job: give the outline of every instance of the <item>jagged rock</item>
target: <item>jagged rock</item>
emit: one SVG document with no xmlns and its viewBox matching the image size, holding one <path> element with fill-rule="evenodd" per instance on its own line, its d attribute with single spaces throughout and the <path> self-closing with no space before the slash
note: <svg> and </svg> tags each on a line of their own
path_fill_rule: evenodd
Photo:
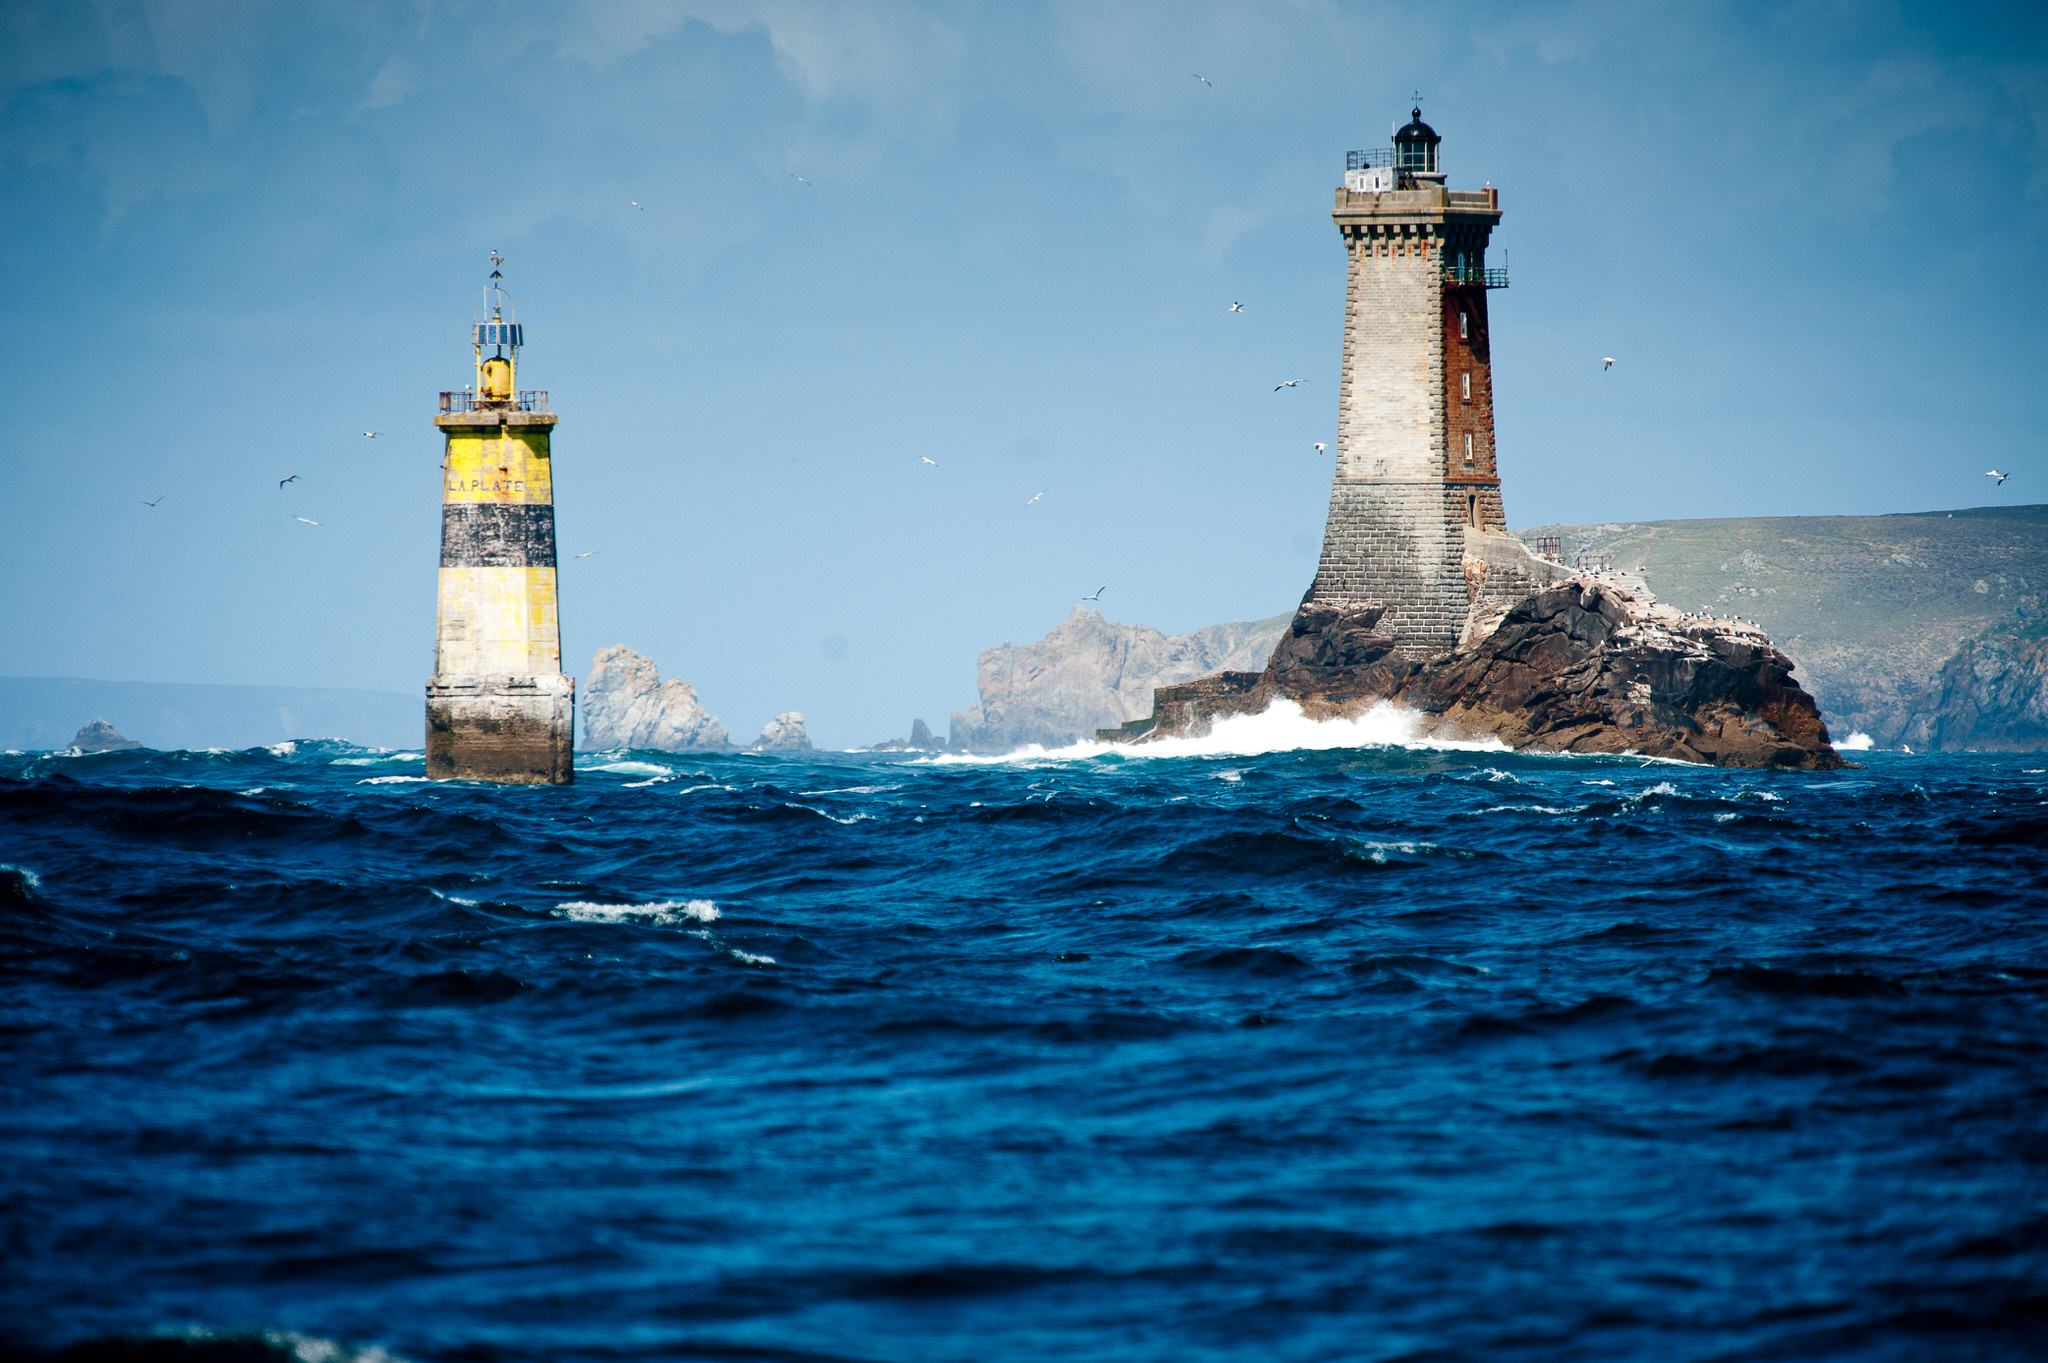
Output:
<svg viewBox="0 0 2048 1363">
<path fill-rule="evenodd" d="M 890 751 L 943 751 L 946 746 L 935 737 L 927 724 L 921 719 L 914 719 L 909 738 L 893 738 L 858 750 L 871 752 Z"/>
<path fill-rule="evenodd" d="M 586 748 L 628 748 L 675 752 L 728 747 L 728 730 L 705 710 L 688 681 L 673 678 L 662 683 L 656 663 L 621 644 L 599 650 L 584 684 L 582 706 Z"/>
<path fill-rule="evenodd" d="M 753 745 L 755 749 L 777 751 L 807 750 L 812 747 L 805 728 L 804 715 L 793 711 L 776 716 L 767 723 Z"/>
<path fill-rule="evenodd" d="M 1005 752 L 1032 742 L 1057 747 L 1079 740 L 1097 730 L 1150 713 L 1153 689 L 1222 669 L 1258 667 L 1288 624 L 1284 615 L 1257 622 L 1236 621 L 1170 637 L 1148 626 L 1109 623 L 1099 612 L 1078 606 L 1038 644 L 986 650 L 977 659 L 978 704 L 953 713 L 948 746 L 955 751 Z"/>
<path fill-rule="evenodd" d="M 103 718 L 97 718 L 78 731 L 70 746 L 80 753 L 98 753 L 139 749 L 143 747 L 141 743 L 128 739 Z"/>
<path fill-rule="evenodd" d="M 1792 679 L 1793 664 L 1756 628 L 1728 619 L 1693 619 L 1659 603 L 1635 580 L 1576 575 L 1531 592 L 1503 610 L 1473 587 L 1472 615 L 1456 649 L 1423 659 L 1404 656 L 1395 639 L 1375 631 L 1381 611 L 1304 605 L 1262 673 L 1226 673 L 1158 692 L 1151 726 L 1127 725 L 1143 739 L 1204 732 L 1218 716 L 1262 712 L 1278 697 L 1293 700 L 1312 718 L 1351 716 L 1389 700 L 1420 714 L 1426 732 L 1446 738 L 1498 738 L 1514 749 L 1645 754 L 1732 767 L 1838 768 L 1847 764 L 1835 753 L 1811 696 Z"/>
</svg>

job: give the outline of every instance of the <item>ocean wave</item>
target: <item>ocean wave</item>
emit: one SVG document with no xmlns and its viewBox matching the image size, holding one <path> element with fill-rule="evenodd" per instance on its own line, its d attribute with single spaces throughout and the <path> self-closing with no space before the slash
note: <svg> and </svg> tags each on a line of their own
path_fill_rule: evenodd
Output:
<svg viewBox="0 0 2048 1363">
<path fill-rule="evenodd" d="M 595 923 L 645 923 L 654 925 L 673 926 L 689 923 L 711 923 L 722 915 L 711 900 L 694 899 L 686 901 L 669 900 L 637 904 L 604 904 L 585 901 L 565 902 L 551 911 L 556 915 L 573 921 Z"/>
<path fill-rule="evenodd" d="M 1832 744 L 1837 751 L 1868 751 L 1873 748 L 1874 742 L 1870 735 L 1861 731 L 1852 731 L 1848 736 Z"/>
</svg>

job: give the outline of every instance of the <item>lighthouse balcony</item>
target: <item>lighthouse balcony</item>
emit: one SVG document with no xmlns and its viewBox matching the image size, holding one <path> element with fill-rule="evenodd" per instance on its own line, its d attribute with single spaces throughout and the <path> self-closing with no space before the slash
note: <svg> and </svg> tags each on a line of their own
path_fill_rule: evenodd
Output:
<svg viewBox="0 0 2048 1363">
<path fill-rule="evenodd" d="M 1456 285 L 1472 285 L 1490 289 L 1503 289 L 1509 287 L 1507 270 L 1476 266 L 1451 264 L 1444 267 L 1443 276 L 1445 283 Z"/>
<path fill-rule="evenodd" d="M 548 392 L 544 390 L 524 390 L 516 392 L 509 397 L 492 397 L 472 391 L 443 391 L 440 395 L 440 411 L 450 413 L 503 409 L 544 413 L 548 411 Z"/>
</svg>

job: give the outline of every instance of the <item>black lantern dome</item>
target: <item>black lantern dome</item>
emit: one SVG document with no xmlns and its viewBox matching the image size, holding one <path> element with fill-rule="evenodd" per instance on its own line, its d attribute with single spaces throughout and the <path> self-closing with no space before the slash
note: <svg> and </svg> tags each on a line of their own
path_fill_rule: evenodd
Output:
<svg viewBox="0 0 2048 1363">
<path fill-rule="evenodd" d="M 1431 127 L 1422 121 L 1419 106 L 1412 109 L 1412 121 L 1394 134 L 1396 167 L 1405 174 L 1434 174 L 1438 169 L 1437 151 L 1441 138 Z"/>
</svg>

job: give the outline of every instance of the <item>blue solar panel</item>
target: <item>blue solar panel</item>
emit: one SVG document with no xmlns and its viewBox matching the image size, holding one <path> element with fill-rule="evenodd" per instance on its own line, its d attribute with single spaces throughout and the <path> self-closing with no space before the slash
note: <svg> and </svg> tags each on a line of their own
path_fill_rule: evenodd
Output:
<svg viewBox="0 0 2048 1363">
<path fill-rule="evenodd" d="M 494 322 L 475 324 L 475 344 L 479 346 L 510 346 L 517 347 L 523 345 L 523 325 L 515 323 Z"/>
</svg>

